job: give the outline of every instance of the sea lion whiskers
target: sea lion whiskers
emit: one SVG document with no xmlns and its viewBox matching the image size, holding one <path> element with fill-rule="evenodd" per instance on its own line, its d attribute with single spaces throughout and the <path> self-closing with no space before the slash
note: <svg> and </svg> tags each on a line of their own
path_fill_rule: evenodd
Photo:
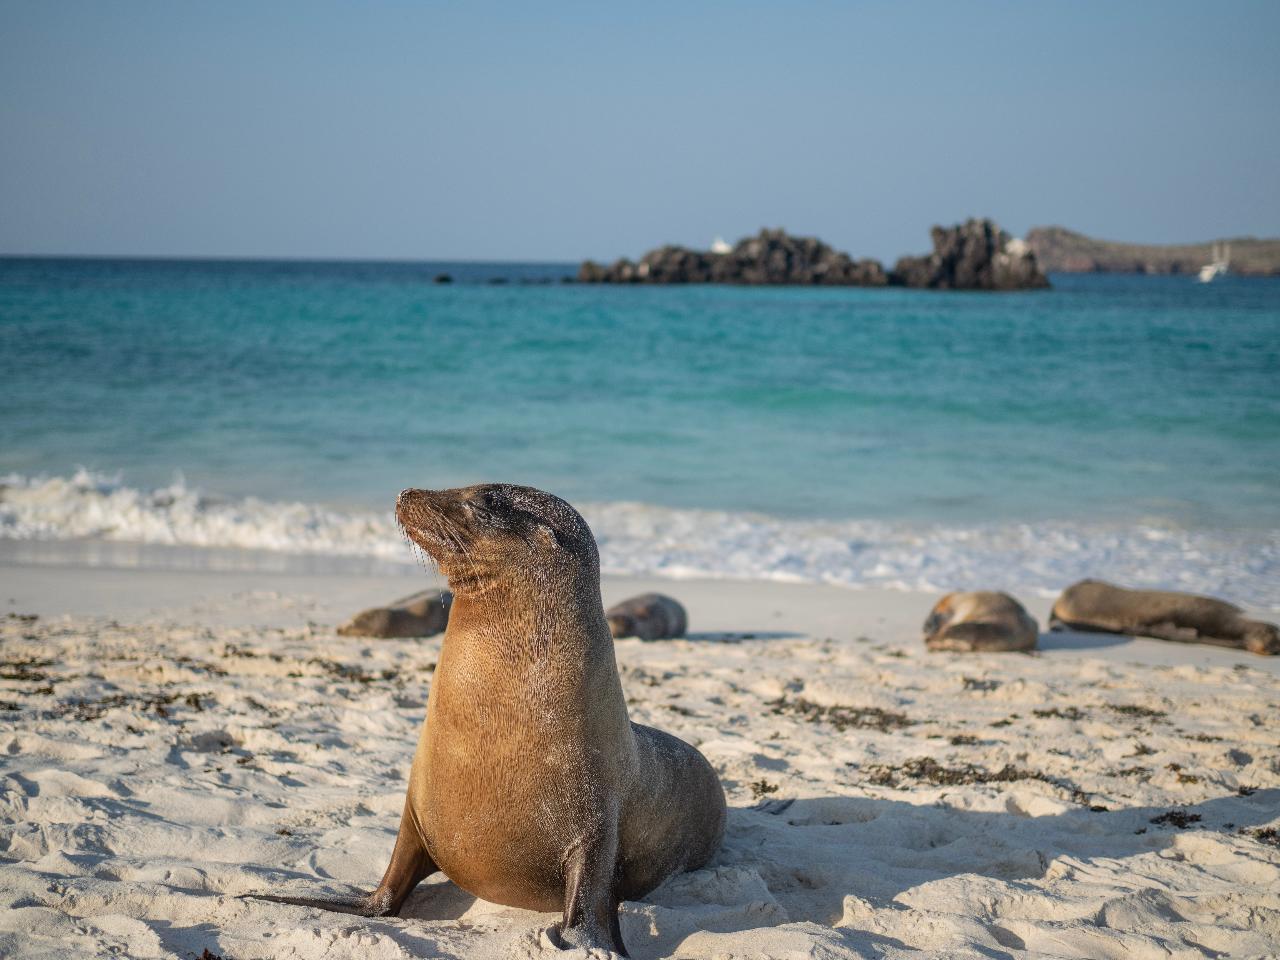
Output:
<svg viewBox="0 0 1280 960">
<path fill-rule="evenodd" d="M 451 555 L 464 561 L 471 570 L 471 587 L 478 588 L 484 581 L 483 574 L 476 562 L 469 534 L 458 525 L 433 503 L 423 503 L 419 499 L 411 523 L 402 518 L 397 509 L 397 521 L 410 540 L 414 543 L 410 527 L 447 549 Z M 414 544 L 430 557 L 437 571 L 443 574 L 447 574 L 439 559 L 421 544 Z"/>
<path fill-rule="evenodd" d="M 479 587 L 485 581 L 481 571 L 475 560 L 474 551 L 470 544 L 468 535 L 451 519 L 441 511 L 435 514 L 435 520 L 448 531 L 450 538 L 457 547 L 461 556 L 471 569 L 472 577 L 472 588 L 470 592 L 474 594 L 484 591 L 488 587 Z"/>
<path fill-rule="evenodd" d="M 440 573 L 439 568 L 434 559 L 410 537 L 403 523 L 396 518 L 397 526 L 401 536 L 409 546 L 412 554 L 426 573 L 430 574 L 433 568 L 438 575 Z M 431 566 L 427 567 L 429 561 Z"/>
<path fill-rule="evenodd" d="M 409 546 L 412 554 L 425 573 L 438 577 L 443 576 L 443 571 L 435 558 L 412 538 L 404 523 L 396 516 L 396 522 L 402 537 Z"/>
</svg>

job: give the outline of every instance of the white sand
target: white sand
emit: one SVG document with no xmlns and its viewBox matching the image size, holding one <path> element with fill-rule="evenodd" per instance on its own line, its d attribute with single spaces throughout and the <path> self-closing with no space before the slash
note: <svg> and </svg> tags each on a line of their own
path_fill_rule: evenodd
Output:
<svg viewBox="0 0 1280 960">
<path fill-rule="evenodd" d="M 645 901 L 623 905 L 623 933 L 634 957 L 748 957 L 1119 957 L 1275 956 L 1280 953 L 1280 848 L 1255 834 L 1280 825 L 1280 676 L 1277 659 L 1123 638 L 1051 636 L 1040 656 L 925 654 L 917 635 L 933 596 L 756 583 L 607 581 L 607 602 L 655 586 L 685 601 L 695 633 L 685 641 L 616 645 L 633 719 L 668 729 L 700 747 L 723 776 L 731 808 L 725 845 L 710 868 L 675 879 Z M 351 641 L 331 629 L 357 608 L 412 592 L 422 578 L 144 571 L 0 565 L 0 604 L 38 620 L 0 620 L 0 705 L 19 709 L 0 713 L 0 956 L 90 956 L 271 958 L 551 955 L 538 936 L 556 917 L 480 903 L 440 877 L 421 886 L 397 920 L 367 920 L 236 897 L 249 891 L 347 891 L 375 884 L 389 856 L 439 641 Z M 1043 622 L 1046 602 L 1028 602 Z"/>
</svg>

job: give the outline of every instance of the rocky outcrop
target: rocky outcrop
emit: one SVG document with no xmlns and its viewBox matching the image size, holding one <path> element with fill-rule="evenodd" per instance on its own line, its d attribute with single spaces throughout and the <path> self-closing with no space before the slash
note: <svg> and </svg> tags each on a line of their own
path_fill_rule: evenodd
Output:
<svg viewBox="0 0 1280 960">
<path fill-rule="evenodd" d="M 880 264 L 872 259 L 855 260 L 818 239 L 809 237 L 792 237 L 780 230 L 762 230 L 758 235 L 740 240 L 729 253 L 720 256 L 712 269 L 712 281 L 764 285 L 792 284 L 797 285 L 882 286 L 888 281 Z"/>
<path fill-rule="evenodd" d="M 1213 243 L 1174 245 L 1143 245 L 1100 240 L 1057 226 L 1033 228 L 1027 235 L 1027 242 L 1044 270 L 1051 272 L 1102 272 L 1195 275 L 1203 265 L 1213 261 Z M 1267 276 L 1280 275 L 1280 239 L 1262 239 L 1244 237 L 1220 241 L 1230 246 L 1230 273 L 1242 275 Z"/>
<path fill-rule="evenodd" d="M 933 227 L 934 253 L 923 257 L 903 257 L 890 275 L 873 259 L 855 259 L 814 237 L 793 237 L 782 230 L 761 230 L 759 234 L 740 240 L 729 252 L 718 253 L 670 245 L 651 250 L 636 262 L 623 258 L 608 266 L 586 260 L 579 269 L 578 282 L 591 283 L 787 285 L 876 287 L 890 285 L 936 289 L 1012 290 L 1048 287 L 1048 281 L 1037 266 L 1035 256 L 1022 241 L 1010 237 L 991 221 L 983 218 L 950 228 Z"/>
<path fill-rule="evenodd" d="M 607 266 L 587 260 L 579 269 L 578 280 L 585 283 L 636 283 L 669 284 L 709 283 L 752 285 L 884 286 L 888 280 L 881 265 L 870 259 L 855 260 L 816 238 L 791 236 L 782 230 L 765 230 L 755 236 L 742 239 L 728 253 L 716 253 L 669 245 L 647 252 L 637 263 L 625 258 Z"/>
<path fill-rule="evenodd" d="M 927 256 L 900 258 L 889 276 L 889 282 L 894 285 L 914 288 L 948 290 L 1023 290 L 1049 287 L 1049 282 L 1039 267 L 1035 255 L 1024 241 L 1011 237 L 992 221 L 984 218 L 971 220 L 949 228 L 934 226 L 931 232 L 934 250 Z"/>
</svg>

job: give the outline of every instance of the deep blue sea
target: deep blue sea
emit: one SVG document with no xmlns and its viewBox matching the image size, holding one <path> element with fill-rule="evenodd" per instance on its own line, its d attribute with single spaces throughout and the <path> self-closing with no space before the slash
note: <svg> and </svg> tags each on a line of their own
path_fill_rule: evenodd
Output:
<svg viewBox="0 0 1280 960">
<path fill-rule="evenodd" d="M 1217 592 L 1254 605 L 1280 607 L 1280 281 L 1239 278 L 1202 286 L 1185 277 L 1055 276 L 1053 290 L 1022 294 L 943 293 L 895 290 L 562 285 L 569 264 L 344 263 L 0 259 L 0 538 L 118 540 L 394 557 L 405 553 L 388 511 L 399 488 L 499 480 L 539 485 L 579 505 L 595 527 L 609 571 L 742 576 L 912 587 L 1019 587 L 1049 592 L 1082 575 Z"/>
</svg>

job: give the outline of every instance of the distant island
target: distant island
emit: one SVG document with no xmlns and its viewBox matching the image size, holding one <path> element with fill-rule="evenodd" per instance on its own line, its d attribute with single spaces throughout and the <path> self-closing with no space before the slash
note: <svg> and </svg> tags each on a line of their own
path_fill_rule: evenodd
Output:
<svg viewBox="0 0 1280 960">
<path fill-rule="evenodd" d="M 650 284 L 690 284 L 707 283 L 748 285 L 891 286 L 945 290 L 1020 290 L 1044 288 L 1050 285 L 1028 244 L 1011 236 L 985 217 L 949 227 L 935 226 L 931 232 L 934 250 L 929 255 L 901 257 L 889 272 L 876 259 L 856 259 L 813 237 L 793 237 L 780 229 L 765 229 L 727 249 L 699 250 L 669 244 L 648 252 L 636 262 L 623 258 L 607 266 L 588 260 L 581 265 L 577 279 L 583 283 Z"/>
<path fill-rule="evenodd" d="M 1089 272 L 1192 275 L 1212 259 L 1212 242 L 1181 245 L 1149 245 L 1122 243 L 1095 239 L 1059 226 L 1035 227 L 1027 234 L 1026 242 L 1045 272 Z M 1262 239 L 1244 237 L 1224 240 L 1230 247 L 1230 273 L 1251 276 L 1280 276 L 1280 239 Z"/>
</svg>

